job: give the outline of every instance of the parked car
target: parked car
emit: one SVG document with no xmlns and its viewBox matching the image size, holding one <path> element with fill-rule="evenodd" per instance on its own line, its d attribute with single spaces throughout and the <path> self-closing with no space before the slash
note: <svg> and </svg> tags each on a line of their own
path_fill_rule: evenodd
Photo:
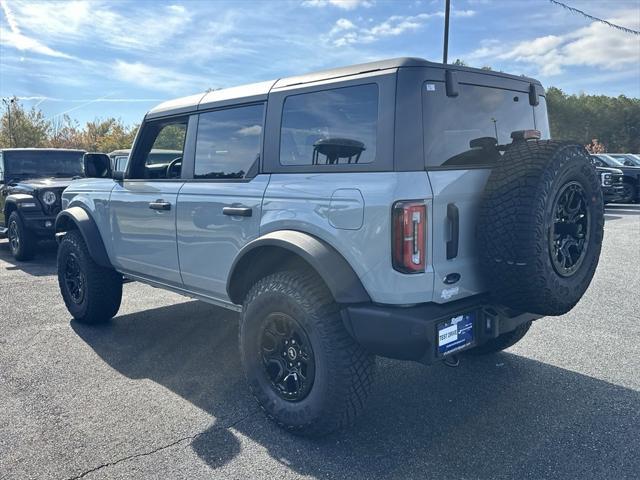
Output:
<svg viewBox="0 0 640 480">
<path fill-rule="evenodd" d="M 621 170 L 623 173 L 623 182 L 624 192 L 620 203 L 633 203 L 640 200 L 640 167 L 630 166 L 626 165 L 619 160 L 608 154 L 592 154 L 593 163 L 597 166 L 615 168 Z"/>
<path fill-rule="evenodd" d="M 630 154 L 616 154 L 610 153 L 606 154 L 617 160 L 626 166 L 640 166 L 640 159 L 636 155 Z"/>
<path fill-rule="evenodd" d="M 174 159 L 181 157 L 182 153 L 182 150 L 161 149 L 154 149 L 148 153 L 148 161 L 149 169 L 152 175 L 158 175 L 162 176 L 165 170 Z M 129 149 L 123 149 L 114 151 L 108 154 L 112 161 L 112 167 L 114 171 L 125 171 L 131 150 Z"/>
<path fill-rule="evenodd" d="M 604 221 L 600 178 L 583 146 L 550 140 L 544 89 L 535 79 L 403 57 L 211 92 L 162 104 L 145 115 L 124 174 L 75 182 L 63 194 L 64 209 L 55 223 L 59 235 L 58 278 L 65 304 L 77 322 L 107 322 L 120 308 L 123 276 L 240 312 L 240 354 L 250 389 L 269 418 L 291 432 L 319 436 L 351 423 L 363 408 L 374 374 L 374 355 L 425 363 L 452 362 L 459 353 L 487 354 L 500 351 L 520 341 L 540 315 L 563 315 L 579 301 L 592 279 L 600 254 Z M 180 154 L 159 170 L 149 153 L 161 145 Z"/>
<path fill-rule="evenodd" d="M 623 180 L 624 176 L 623 172 L 619 169 L 613 168 L 596 166 L 596 170 L 600 176 L 604 202 L 605 204 L 621 202 L 624 198 L 625 193 Z"/>
<path fill-rule="evenodd" d="M 29 260 L 34 255 L 39 239 L 53 239 L 55 231 L 54 227 L 56 215 L 60 212 L 62 192 L 70 183 L 72 179 L 83 175 L 83 150 L 50 149 L 0 149 L 0 236 L 8 236 L 10 251 L 17 260 Z"/>
</svg>

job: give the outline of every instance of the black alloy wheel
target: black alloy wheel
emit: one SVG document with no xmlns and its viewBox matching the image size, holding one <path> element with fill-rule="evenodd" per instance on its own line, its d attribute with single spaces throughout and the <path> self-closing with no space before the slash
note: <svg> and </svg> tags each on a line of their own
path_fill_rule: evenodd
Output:
<svg viewBox="0 0 640 480">
<path fill-rule="evenodd" d="M 77 255 L 74 253 L 69 253 L 66 259 L 64 273 L 64 281 L 72 301 L 77 304 L 81 304 L 84 300 L 85 292 L 86 278 L 80 267 Z"/>
<path fill-rule="evenodd" d="M 297 321 L 285 313 L 273 312 L 265 319 L 261 337 L 260 347 L 264 371 L 273 389 L 282 399 L 292 402 L 296 402 L 306 398 L 312 388 L 315 376 L 315 360 L 310 341 L 305 331 Z"/>
<path fill-rule="evenodd" d="M 585 191 L 579 182 L 573 181 L 564 185 L 557 194 L 552 210 L 553 216 L 549 237 L 551 261 L 556 272 L 563 277 L 570 277 L 579 269 L 586 255 L 589 243 L 590 217 Z"/>
<path fill-rule="evenodd" d="M 20 246 L 20 237 L 19 228 L 16 220 L 11 220 L 9 224 L 8 234 L 8 238 L 11 251 L 14 256 L 19 252 Z"/>
</svg>

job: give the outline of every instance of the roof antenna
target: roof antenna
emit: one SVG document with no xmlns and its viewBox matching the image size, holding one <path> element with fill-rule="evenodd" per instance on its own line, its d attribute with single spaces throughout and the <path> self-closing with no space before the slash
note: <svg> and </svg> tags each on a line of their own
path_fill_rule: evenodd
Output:
<svg viewBox="0 0 640 480">
<path fill-rule="evenodd" d="M 444 37 L 443 60 L 443 64 L 447 64 L 448 52 L 448 47 L 449 27 L 450 5 L 450 0 L 446 0 L 445 11 L 445 20 Z"/>
</svg>

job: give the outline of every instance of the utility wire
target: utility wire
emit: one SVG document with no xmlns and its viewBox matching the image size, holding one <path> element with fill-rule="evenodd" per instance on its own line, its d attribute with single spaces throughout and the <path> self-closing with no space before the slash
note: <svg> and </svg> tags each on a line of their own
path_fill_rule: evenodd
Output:
<svg viewBox="0 0 640 480">
<path fill-rule="evenodd" d="M 636 35 L 640 35 L 640 31 L 635 30 L 625 27 L 617 25 L 605 20 L 588 14 L 583 11 L 576 8 L 571 7 L 559 1 L 555 0 L 548 0 L 553 4 L 563 7 L 563 8 L 572 12 L 577 13 L 589 19 L 608 25 L 608 26 L 619 30 L 624 32 Z"/>
</svg>

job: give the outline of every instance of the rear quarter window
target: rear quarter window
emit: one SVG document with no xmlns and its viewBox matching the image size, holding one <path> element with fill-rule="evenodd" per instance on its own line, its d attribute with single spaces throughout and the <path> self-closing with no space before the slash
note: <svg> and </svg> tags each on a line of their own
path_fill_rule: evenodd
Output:
<svg viewBox="0 0 640 480">
<path fill-rule="evenodd" d="M 375 83 L 318 91 L 290 96 L 285 99 L 283 107 L 280 141 L 280 165 L 308 165 L 368 164 L 375 161 L 376 151 L 378 108 L 378 87 Z"/>
<path fill-rule="evenodd" d="M 422 88 L 425 155 L 427 167 L 448 167 L 489 166 L 501 157 L 495 145 L 511 143 L 510 135 L 512 131 L 536 128 L 533 107 L 529 104 L 528 93 L 466 84 L 459 84 L 459 96 L 447 98 L 443 82 L 425 82 Z"/>
</svg>

